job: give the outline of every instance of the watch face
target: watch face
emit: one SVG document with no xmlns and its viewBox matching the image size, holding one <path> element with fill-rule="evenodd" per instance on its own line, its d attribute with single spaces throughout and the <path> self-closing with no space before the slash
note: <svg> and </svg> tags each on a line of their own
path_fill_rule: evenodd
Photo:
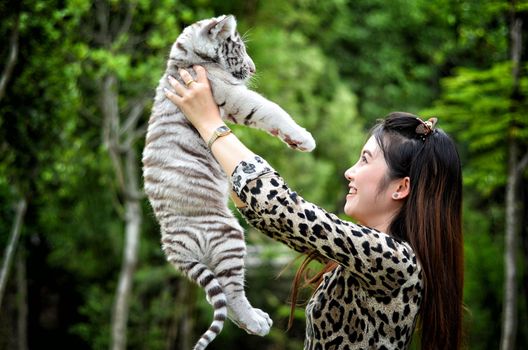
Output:
<svg viewBox="0 0 528 350">
<path fill-rule="evenodd" d="M 226 126 L 222 126 L 218 128 L 217 131 L 221 133 L 227 132 L 231 130 Z"/>
</svg>

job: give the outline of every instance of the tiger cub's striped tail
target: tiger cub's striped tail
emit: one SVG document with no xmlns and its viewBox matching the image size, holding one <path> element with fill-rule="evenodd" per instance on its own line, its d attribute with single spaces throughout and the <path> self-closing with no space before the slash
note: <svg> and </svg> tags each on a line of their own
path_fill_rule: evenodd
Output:
<svg viewBox="0 0 528 350">
<path fill-rule="evenodd" d="M 193 350 L 203 350 L 211 343 L 222 330 L 227 316 L 227 304 L 226 297 L 216 277 L 209 267 L 202 263 L 198 262 L 191 262 L 188 266 L 187 276 L 193 281 L 199 284 L 205 291 L 208 300 L 214 308 L 213 321 L 207 331 L 203 334 L 194 347 Z"/>
</svg>

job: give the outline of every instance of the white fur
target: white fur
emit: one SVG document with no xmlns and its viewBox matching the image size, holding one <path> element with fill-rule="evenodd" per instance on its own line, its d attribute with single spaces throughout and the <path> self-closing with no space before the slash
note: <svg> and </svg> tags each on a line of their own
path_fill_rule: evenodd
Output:
<svg viewBox="0 0 528 350">
<path fill-rule="evenodd" d="M 198 22 L 184 30 L 172 47 L 166 71 L 159 83 L 149 124 L 143 157 L 143 170 L 145 189 L 160 225 L 162 236 L 162 247 L 169 261 L 194 281 L 205 289 L 208 301 L 214 306 L 215 320 L 196 344 L 194 350 L 202 350 L 221 331 L 226 313 L 239 326 L 252 334 L 267 335 L 273 322 L 266 313 L 251 306 L 244 293 L 244 267 L 245 246 L 243 231 L 237 220 L 230 211 L 227 204 L 229 188 L 227 177 L 198 134 L 175 105 L 166 98 L 163 89 L 170 88 L 167 80 L 168 74 L 179 78 L 178 69 L 200 64 L 206 67 L 215 100 L 221 108 L 223 118 L 229 121 L 264 130 L 280 138 L 290 146 L 302 151 L 311 151 L 316 145 L 310 133 L 298 125 L 293 120 L 281 107 L 249 89 L 245 85 L 255 70 L 255 65 L 247 54 L 236 29 L 236 21 L 233 16 L 222 16 Z"/>
</svg>

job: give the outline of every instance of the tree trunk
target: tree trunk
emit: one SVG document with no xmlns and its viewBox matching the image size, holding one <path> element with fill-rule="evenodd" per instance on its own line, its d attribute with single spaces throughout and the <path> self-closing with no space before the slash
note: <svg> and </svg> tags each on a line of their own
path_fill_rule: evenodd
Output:
<svg viewBox="0 0 528 350">
<path fill-rule="evenodd" d="M 112 329 L 112 343 L 111 348 L 114 350 L 120 350 L 125 349 L 127 340 L 126 329 L 128 319 L 129 303 L 133 279 L 137 261 L 137 256 L 141 223 L 141 209 L 139 203 L 129 201 L 126 205 L 126 224 L 125 243 L 122 266 L 119 278 L 118 288 L 117 288 L 113 312 Z"/>
<path fill-rule="evenodd" d="M 506 190 L 506 220 L 505 241 L 504 264 L 504 294 L 501 337 L 500 346 L 501 350 L 509 350 L 515 348 L 515 344 L 517 329 L 517 264 L 517 251 L 519 212 L 518 208 L 519 204 L 517 189 L 518 189 L 519 180 L 522 174 L 524 160 L 519 163 L 519 147 L 518 142 L 513 135 L 509 135 L 508 160 L 508 180 Z M 522 21 L 516 17 L 515 6 L 515 2 L 512 2 L 512 13 L 510 33 L 511 41 L 512 76 L 513 80 L 512 99 L 513 105 L 522 98 L 519 86 L 520 81 L 521 69 L 522 37 Z"/>
<path fill-rule="evenodd" d="M 102 109 L 104 117 L 103 130 L 103 137 L 104 143 L 108 150 L 113 166 L 119 194 L 124 200 L 125 237 L 122 262 L 112 315 L 111 350 L 125 350 L 127 341 L 127 326 L 129 307 L 129 302 L 134 274 L 136 268 L 140 233 L 142 221 L 141 197 L 138 177 L 140 170 L 138 155 L 134 148 L 134 144 L 131 140 L 135 138 L 136 132 L 134 127 L 120 129 L 120 120 L 118 102 L 117 80 L 115 76 L 109 74 L 104 80 L 101 87 L 102 99 Z M 129 125 L 128 121 L 136 119 L 141 110 L 133 109 L 125 124 Z M 125 142 L 121 142 L 121 138 L 126 138 Z"/>
<path fill-rule="evenodd" d="M 519 219 L 520 217 L 519 228 L 519 237 L 521 241 L 520 245 L 522 250 L 520 259 L 522 262 L 522 268 L 523 274 L 521 278 L 522 282 L 522 288 L 520 288 L 522 294 L 524 298 L 524 305 L 528 305 L 528 206 L 524 203 L 528 203 L 528 181 L 525 177 L 521 176 L 519 180 L 520 196 L 520 203 L 523 203 L 520 208 Z M 525 309 L 525 313 L 524 318 L 526 318 L 528 314 L 528 310 Z M 524 156 L 528 159 L 528 153 Z"/>
<path fill-rule="evenodd" d="M 184 308 L 181 319 L 180 328 L 180 337 L 179 342 L 180 346 L 179 349 L 191 349 L 194 344 L 198 339 L 193 339 L 193 332 L 195 324 L 195 315 L 196 293 L 196 289 L 194 285 L 190 281 L 185 278 L 182 278 L 181 283 L 182 288 L 184 288 L 184 303 L 179 306 Z"/>
<path fill-rule="evenodd" d="M 185 309 L 184 299 L 184 287 L 182 283 L 182 279 L 177 281 L 178 289 L 177 287 L 178 292 L 176 297 L 174 301 L 174 310 L 167 331 L 165 349 L 168 350 L 175 350 L 179 348 L 178 343 L 179 335 L 179 330 L 183 313 L 182 310 L 182 305 Z"/>
<path fill-rule="evenodd" d="M 509 350 L 515 348 L 515 342 L 517 327 L 517 269 L 516 265 L 517 255 L 517 227 L 518 215 L 517 204 L 518 204 L 516 192 L 518 181 L 518 175 L 516 170 L 517 164 L 517 155 L 518 151 L 516 143 L 512 139 L 509 149 L 509 169 L 508 182 L 506 192 L 506 227 L 505 246 L 504 261 L 505 263 L 503 317 L 501 341 L 501 350 Z"/>
<path fill-rule="evenodd" d="M 0 101 L 4 97 L 7 85 L 11 77 L 16 63 L 18 58 L 18 42 L 20 22 L 20 14 L 18 14 L 15 20 L 15 24 L 12 31 L 9 43 L 9 52 L 5 66 L 1 76 L 0 77 Z"/>
<path fill-rule="evenodd" d="M 2 301 L 7 281 L 11 263 L 14 255 L 20 234 L 23 220 L 26 211 L 27 203 L 25 198 L 23 198 L 18 201 L 16 209 L 15 218 L 10 235 L 10 239 L 5 251 L 4 255 L 4 259 L 1 270 L 0 275 L 0 308 Z"/>
<path fill-rule="evenodd" d="M 178 281 L 178 292 L 175 300 L 174 301 L 174 313 L 167 334 L 166 349 L 170 350 L 191 349 L 194 344 L 198 339 L 194 338 L 195 317 L 196 305 L 196 286 L 186 278 L 182 277 Z"/>
<path fill-rule="evenodd" d="M 142 212 L 140 200 L 131 196 L 127 196 L 125 207 L 125 218 L 126 222 L 125 237 L 125 243 L 122 266 L 120 274 L 118 287 L 114 306 L 112 328 L 112 350 L 121 350 L 126 348 L 126 327 L 128 318 L 129 302 L 131 292 L 134 273 L 136 268 L 139 242 L 139 238 L 142 220 Z M 132 149 L 127 152 L 125 161 L 126 171 L 127 185 L 136 189 L 138 186 L 137 176 L 139 169 L 136 152 Z M 138 192 L 136 190 L 132 193 Z"/>
<path fill-rule="evenodd" d="M 18 312 L 17 323 L 17 340 L 18 350 L 28 350 L 27 323 L 28 309 L 27 290 L 26 264 L 24 250 L 20 248 L 17 255 L 17 308 Z"/>
</svg>

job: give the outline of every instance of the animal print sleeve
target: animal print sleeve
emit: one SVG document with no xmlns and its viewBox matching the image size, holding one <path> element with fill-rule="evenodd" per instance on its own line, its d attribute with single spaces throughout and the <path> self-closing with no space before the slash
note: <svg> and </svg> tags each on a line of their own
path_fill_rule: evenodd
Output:
<svg viewBox="0 0 528 350">
<path fill-rule="evenodd" d="M 398 289 L 420 269 L 411 247 L 407 243 L 399 241 L 384 233 L 343 220 L 319 207 L 306 201 L 288 188 L 283 179 L 261 158 L 256 156 L 252 159 L 243 161 L 235 169 L 232 176 L 233 189 L 247 206 L 239 209 L 242 214 L 250 224 L 277 241 L 283 242 L 298 252 L 307 253 L 315 251 L 325 258 L 333 260 L 351 271 L 367 289 L 376 294 L 386 295 Z"/>
</svg>

